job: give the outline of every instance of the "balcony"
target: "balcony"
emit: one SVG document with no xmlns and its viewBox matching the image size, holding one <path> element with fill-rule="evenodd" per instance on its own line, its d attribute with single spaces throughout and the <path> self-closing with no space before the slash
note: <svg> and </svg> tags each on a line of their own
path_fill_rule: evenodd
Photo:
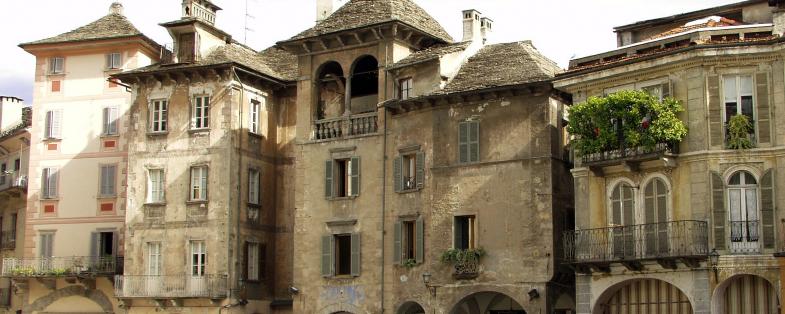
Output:
<svg viewBox="0 0 785 314">
<path fill-rule="evenodd" d="M 357 114 L 345 117 L 341 117 L 319 120 L 315 122 L 314 137 L 317 140 L 333 140 L 346 138 L 350 138 L 367 135 L 376 134 L 378 130 L 378 117 L 376 111 L 371 113 Z"/>
<path fill-rule="evenodd" d="M 27 175 L 26 173 L 10 171 L 4 174 L 0 174 L 0 192 L 11 190 L 20 190 L 24 191 L 27 187 Z"/>
<path fill-rule="evenodd" d="M 453 266 L 454 268 L 453 277 L 456 279 L 464 280 L 477 278 L 479 275 L 479 267 L 480 263 L 479 260 L 479 256 L 474 258 L 468 258 L 465 260 L 456 262 Z"/>
<path fill-rule="evenodd" d="M 12 230 L 8 231 L 4 231 L 0 232 L 0 249 L 9 249 L 11 250 L 16 248 L 16 230 Z"/>
<path fill-rule="evenodd" d="M 75 257 L 23 258 L 7 258 L 3 259 L 2 277 L 15 278 L 42 278 L 65 277 L 85 277 L 110 276 L 115 274 L 122 273 L 123 263 L 123 257 L 105 256 L 106 257 L 84 256 L 73 256 Z"/>
<path fill-rule="evenodd" d="M 158 276 L 144 275 L 135 275 L 125 276 L 119 275 L 115 277 L 115 295 L 119 298 L 144 298 L 167 299 L 190 298 L 199 298 L 222 299 L 227 296 L 228 284 L 228 277 L 224 275 L 208 275 L 202 276 L 180 275 L 162 275 Z"/>
<path fill-rule="evenodd" d="M 663 268 L 672 269 L 677 269 L 676 261 L 680 261 L 690 267 L 699 267 L 699 262 L 707 258 L 709 252 L 708 243 L 708 229 L 707 222 L 687 220 L 648 224 L 610 227 L 584 230 L 566 231 L 564 236 L 565 262 L 574 266 L 576 271 L 585 273 L 593 271 L 608 272 L 611 263 L 619 263 L 631 270 L 642 270 L 641 261 L 657 261 Z"/>
<path fill-rule="evenodd" d="M 654 148 L 648 149 L 644 147 L 638 147 L 614 149 L 606 151 L 584 155 L 581 157 L 582 165 L 592 168 L 598 168 L 615 165 L 626 164 L 636 169 L 639 163 L 646 161 L 656 160 L 665 157 L 672 157 L 678 154 L 678 144 L 668 143 L 658 143 Z"/>
</svg>

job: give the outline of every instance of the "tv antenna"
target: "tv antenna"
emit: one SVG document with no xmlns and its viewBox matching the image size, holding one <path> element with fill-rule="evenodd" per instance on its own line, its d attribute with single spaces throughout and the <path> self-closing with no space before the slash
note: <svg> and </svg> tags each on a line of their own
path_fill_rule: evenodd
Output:
<svg viewBox="0 0 785 314">
<path fill-rule="evenodd" d="M 249 27 L 249 20 L 253 20 L 256 17 L 250 14 L 249 6 L 249 2 L 254 2 L 255 4 L 257 0 L 246 0 L 245 3 L 245 12 L 244 23 L 245 21 L 244 30 L 244 39 L 243 44 L 247 45 L 247 41 L 248 33 L 250 32 L 254 32 L 254 30 L 253 29 Z"/>
</svg>

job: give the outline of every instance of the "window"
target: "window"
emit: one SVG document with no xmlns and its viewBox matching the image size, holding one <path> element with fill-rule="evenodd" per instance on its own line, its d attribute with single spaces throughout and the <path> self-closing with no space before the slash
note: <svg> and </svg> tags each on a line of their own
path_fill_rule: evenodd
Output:
<svg viewBox="0 0 785 314">
<path fill-rule="evenodd" d="M 418 263 L 422 263 L 424 254 L 423 221 L 421 217 L 415 220 L 408 220 L 400 221 L 395 224 L 395 231 L 394 238 L 395 242 L 394 253 L 394 261 L 397 263 L 403 263 L 412 260 Z"/>
<path fill-rule="evenodd" d="M 360 188 L 360 157 L 353 157 L 346 159 L 327 160 L 326 165 L 325 192 L 327 198 L 338 198 L 358 196 Z"/>
<path fill-rule="evenodd" d="M 258 225 L 260 224 L 260 208 L 254 206 L 251 206 L 247 207 L 247 222 L 251 224 Z"/>
<path fill-rule="evenodd" d="M 100 180 L 100 196 L 116 196 L 116 165 L 102 165 L 100 168 L 101 175 Z"/>
<path fill-rule="evenodd" d="M 185 63 L 192 62 L 196 61 L 196 50 L 198 39 L 198 35 L 193 32 L 189 33 L 184 33 L 180 35 L 177 49 L 178 55 L 178 62 Z"/>
<path fill-rule="evenodd" d="M 110 257 L 115 255 L 115 250 L 117 243 L 117 233 L 109 231 L 111 232 L 93 232 L 91 239 L 91 248 L 92 256 L 96 258 L 103 257 Z"/>
<path fill-rule="evenodd" d="M 156 100 L 152 102 L 150 110 L 150 132 L 167 132 L 168 107 L 168 101 L 164 100 Z"/>
<path fill-rule="evenodd" d="M 479 144 L 479 122 L 475 121 L 468 121 L 459 123 L 459 163 L 466 163 L 479 162 L 480 157 Z"/>
<path fill-rule="evenodd" d="M 45 138 L 50 139 L 61 139 L 62 123 L 62 110 L 52 110 L 46 112 L 45 131 Z"/>
<path fill-rule="evenodd" d="M 55 199 L 58 195 L 58 172 L 57 168 L 49 167 L 43 168 L 42 175 L 42 184 L 41 199 Z"/>
<path fill-rule="evenodd" d="M 192 129 L 204 129 L 209 128 L 209 104 L 210 96 L 199 96 L 195 97 L 192 110 Z"/>
<path fill-rule="evenodd" d="M 338 276 L 359 276 L 360 270 L 360 235 L 355 233 L 353 234 L 341 234 L 324 236 L 322 239 L 322 275 L 325 277 Z"/>
<path fill-rule="evenodd" d="M 393 173 L 395 180 L 395 191 L 397 192 L 415 190 L 423 187 L 424 177 L 424 153 L 420 152 L 412 152 L 401 155 L 394 160 L 394 166 Z"/>
<path fill-rule="evenodd" d="M 122 57 L 121 53 L 117 52 L 119 53 L 111 53 L 106 55 L 106 68 L 109 69 L 121 69 L 122 67 Z"/>
<path fill-rule="evenodd" d="M 400 99 L 403 100 L 409 99 L 412 95 L 413 85 L 413 79 L 411 78 L 407 78 L 399 80 L 399 91 Z"/>
<path fill-rule="evenodd" d="M 667 254 L 669 250 L 668 225 L 666 223 L 668 220 L 668 191 L 665 182 L 659 178 L 655 178 L 644 187 L 644 201 L 645 225 L 644 229 L 646 238 L 646 251 L 647 255 L 652 256 L 659 254 Z"/>
<path fill-rule="evenodd" d="M 457 216 L 454 220 L 454 248 L 463 250 L 470 249 L 474 249 L 476 244 L 476 220 L 475 216 Z"/>
<path fill-rule="evenodd" d="M 148 203 L 165 203 L 164 174 L 164 169 L 148 169 L 147 195 L 147 199 L 146 197 Z"/>
<path fill-rule="evenodd" d="M 251 100 L 249 111 L 249 130 L 251 133 L 258 134 L 260 133 L 260 117 L 261 103 L 257 100 Z"/>
<path fill-rule="evenodd" d="M 103 109 L 103 135 L 116 135 L 118 132 L 117 127 L 118 111 L 118 107 L 108 107 Z"/>
<path fill-rule="evenodd" d="M 253 242 L 246 242 L 246 279 L 249 281 L 259 281 L 262 277 L 261 271 L 262 269 L 262 261 L 261 257 L 264 255 L 262 251 L 263 247 L 259 243 Z"/>
<path fill-rule="evenodd" d="M 21 167 L 21 160 L 19 159 L 15 159 L 14 162 L 14 166 L 13 170 L 16 174 L 17 173 L 20 171 Z"/>
<path fill-rule="evenodd" d="M 191 275 L 195 277 L 201 277 L 205 275 L 206 257 L 206 247 L 204 241 L 190 241 L 191 253 Z"/>
<path fill-rule="evenodd" d="M 260 174 L 259 170 L 255 169 L 249 169 L 248 188 L 248 203 L 253 204 L 260 204 Z"/>
<path fill-rule="evenodd" d="M 54 233 L 48 232 L 46 233 L 41 233 L 39 236 L 39 257 L 53 257 L 53 241 Z"/>
<path fill-rule="evenodd" d="M 0 185 L 4 185 L 6 182 L 6 177 L 8 176 L 7 169 L 7 165 L 6 163 L 2 163 L 1 165 L 0 163 Z"/>
<path fill-rule="evenodd" d="M 53 57 L 49 59 L 49 74 L 63 74 L 64 70 L 64 58 L 62 57 Z"/>
<path fill-rule="evenodd" d="M 752 76 L 746 75 L 734 75 L 732 76 L 723 76 L 724 85 L 723 85 L 725 121 L 726 125 L 734 115 L 746 115 L 754 127 L 754 118 L 753 81 Z"/>
<path fill-rule="evenodd" d="M 147 253 L 148 257 L 147 262 L 147 275 L 154 276 L 158 276 L 162 275 L 162 267 L 161 242 L 147 242 Z"/>
<path fill-rule="evenodd" d="M 17 213 L 13 213 L 12 215 L 11 213 L 10 234 L 9 238 L 11 241 L 15 241 L 16 237 L 17 223 Z"/>
<path fill-rule="evenodd" d="M 631 185 L 625 182 L 617 184 L 612 192 L 610 200 L 611 208 L 611 225 L 616 228 L 612 228 L 613 248 L 614 255 L 618 258 L 622 258 L 626 256 L 634 256 L 636 248 L 635 238 L 636 236 L 632 228 L 621 228 L 624 226 L 630 226 L 635 224 L 635 202 L 634 191 Z"/>
<path fill-rule="evenodd" d="M 757 251 L 758 247 L 760 224 L 758 209 L 758 183 L 754 176 L 750 173 L 745 171 L 740 171 L 733 174 L 730 179 L 727 189 L 729 220 L 731 235 L 731 250 L 735 252 L 752 252 Z"/>
<path fill-rule="evenodd" d="M 191 201 L 207 201 L 208 194 L 207 193 L 208 183 L 207 179 L 208 173 L 208 168 L 204 166 L 191 167 L 191 191 L 190 195 Z"/>
</svg>

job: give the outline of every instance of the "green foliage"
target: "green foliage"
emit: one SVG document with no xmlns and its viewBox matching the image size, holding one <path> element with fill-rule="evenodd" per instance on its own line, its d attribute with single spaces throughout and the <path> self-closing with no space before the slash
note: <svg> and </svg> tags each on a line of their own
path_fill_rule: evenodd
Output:
<svg viewBox="0 0 785 314">
<path fill-rule="evenodd" d="M 30 277 L 35 275 L 36 273 L 35 269 L 31 266 L 17 266 L 11 270 L 11 274 L 16 277 Z"/>
<path fill-rule="evenodd" d="M 728 122 L 728 136 L 727 147 L 730 149 L 749 149 L 755 146 L 750 138 L 750 135 L 753 131 L 753 127 L 751 122 L 747 116 L 742 114 L 739 114 L 732 117 Z"/>
<path fill-rule="evenodd" d="M 441 259 L 442 263 L 451 264 L 463 263 L 469 261 L 474 261 L 486 255 L 486 253 L 481 247 L 476 249 L 468 249 L 464 250 L 458 249 L 449 249 L 442 254 Z"/>
<path fill-rule="evenodd" d="M 569 119 L 568 132 L 576 137 L 574 144 L 578 154 L 583 155 L 607 151 L 620 148 L 620 143 L 618 135 L 614 128 L 613 119 L 621 119 L 623 127 L 623 136 L 626 147 L 643 147 L 647 149 L 653 149 L 658 143 L 678 143 L 687 135 L 687 128 L 677 115 L 684 110 L 680 102 L 672 98 L 667 98 L 660 102 L 658 98 L 644 91 L 621 91 L 602 97 L 590 97 L 586 102 L 574 105 L 569 110 Z M 648 127 L 644 127 L 644 121 L 647 117 L 649 121 Z"/>
<path fill-rule="evenodd" d="M 407 268 L 408 269 L 415 267 L 417 265 L 417 261 L 414 259 L 407 259 L 403 261 L 401 265 Z"/>
<path fill-rule="evenodd" d="M 50 270 L 50 275 L 57 276 L 62 276 L 68 273 L 69 272 L 68 269 L 64 268 L 54 268 Z"/>
</svg>

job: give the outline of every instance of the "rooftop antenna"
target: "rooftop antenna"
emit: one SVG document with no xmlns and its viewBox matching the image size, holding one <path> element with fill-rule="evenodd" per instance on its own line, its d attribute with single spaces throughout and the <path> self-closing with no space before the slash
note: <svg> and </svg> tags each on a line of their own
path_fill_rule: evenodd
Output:
<svg viewBox="0 0 785 314">
<path fill-rule="evenodd" d="M 254 30 L 250 28 L 249 27 L 249 20 L 254 19 L 255 19 L 255 16 L 251 15 L 249 9 L 249 2 L 254 2 L 254 3 L 258 0 L 246 0 L 245 3 L 245 14 L 244 39 L 243 44 L 247 44 L 247 40 L 248 32 L 254 32 Z"/>
</svg>

